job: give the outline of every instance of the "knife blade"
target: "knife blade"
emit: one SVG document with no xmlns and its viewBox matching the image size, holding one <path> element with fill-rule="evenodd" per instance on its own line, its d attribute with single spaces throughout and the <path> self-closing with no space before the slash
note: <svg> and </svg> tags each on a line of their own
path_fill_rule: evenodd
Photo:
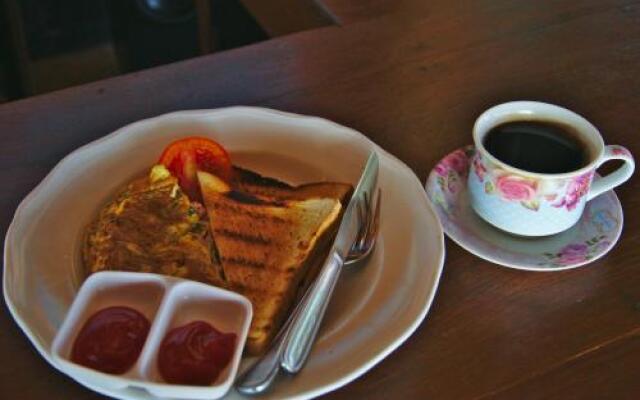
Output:
<svg viewBox="0 0 640 400">
<path fill-rule="evenodd" d="M 363 201 L 365 195 L 372 199 L 377 182 L 379 167 L 379 160 L 376 152 L 372 151 L 369 156 L 356 188 L 346 209 L 330 252 L 312 287 L 307 292 L 296 309 L 284 344 L 284 348 L 281 359 L 281 366 L 290 373 L 296 373 L 302 368 L 308 357 L 337 281 L 346 258 L 358 235 L 360 221 L 356 213 L 357 204 Z"/>
</svg>

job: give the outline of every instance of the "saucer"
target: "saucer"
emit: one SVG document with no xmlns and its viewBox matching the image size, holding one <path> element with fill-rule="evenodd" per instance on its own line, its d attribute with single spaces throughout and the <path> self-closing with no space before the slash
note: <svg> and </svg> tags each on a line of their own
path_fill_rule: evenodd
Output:
<svg viewBox="0 0 640 400">
<path fill-rule="evenodd" d="M 608 191 L 588 202 L 581 218 L 572 228 L 552 236 L 529 238 L 515 236 L 495 228 L 480 218 L 471 208 L 467 188 L 467 179 L 470 161 L 475 152 L 474 146 L 468 146 L 451 153 L 441 160 L 430 173 L 425 186 L 428 196 L 432 202 L 445 232 L 453 241 L 468 251 L 491 262 L 515 269 L 539 271 L 553 271 L 573 268 L 585 265 L 603 256 L 613 247 L 620 237 L 623 223 L 623 213 L 621 205 L 614 191 Z"/>
</svg>

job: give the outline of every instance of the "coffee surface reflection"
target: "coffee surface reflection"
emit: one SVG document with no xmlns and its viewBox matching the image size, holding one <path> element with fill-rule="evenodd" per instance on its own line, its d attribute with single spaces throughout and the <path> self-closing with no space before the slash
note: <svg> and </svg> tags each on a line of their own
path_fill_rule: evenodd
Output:
<svg viewBox="0 0 640 400">
<path fill-rule="evenodd" d="M 487 151 L 497 159 L 511 166 L 530 172 L 554 174 L 574 171 L 583 167 L 589 163 L 589 154 L 587 145 L 578 139 L 578 135 L 569 128 L 561 125 L 543 121 L 515 121 L 499 125 L 490 130 L 484 139 L 483 144 Z"/>
</svg>

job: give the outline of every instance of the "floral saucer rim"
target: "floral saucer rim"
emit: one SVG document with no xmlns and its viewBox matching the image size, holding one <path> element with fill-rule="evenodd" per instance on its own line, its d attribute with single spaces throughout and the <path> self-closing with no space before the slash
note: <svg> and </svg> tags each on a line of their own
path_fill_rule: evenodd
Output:
<svg viewBox="0 0 640 400">
<path fill-rule="evenodd" d="M 588 203 L 578 223 L 568 230 L 555 235 L 538 238 L 527 238 L 514 236 L 498 229 L 489 224 L 476 215 L 469 204 L 466 182 L 472 157 L 475 152 L 475 146 L 469 145 L 451 152 L 441 159 L 431 171 L 425 184 L 425 190 L 436 211 L 446 235 L 457 244 L 474 255 L 501 266 L 528 271 L 556 271 L 576 268 L 590 264 L 604 256 L 615 246 L 621 235 L 623 224 L 623 213 L 621 204 L 614 191 L 609 191 L 595 198 Z"/>
</svg>

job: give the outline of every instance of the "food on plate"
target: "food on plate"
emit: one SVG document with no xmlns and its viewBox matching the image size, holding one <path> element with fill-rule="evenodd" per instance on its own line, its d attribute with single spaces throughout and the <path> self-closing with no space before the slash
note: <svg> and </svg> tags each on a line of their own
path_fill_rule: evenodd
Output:
<svg viewBox="0 0 640 400">
<path fill-rule="evenodd" d="M 203 282 L 234 291 L 250 298 L 254 312 L 246 347 L 249 354 L 257 354 L 263 351 L 280 327 L 288 311 L 302 290 L 316 275 L 327 253 L 353 189 L 349 183 L 321 182 L 294 186 L 231 164 L 228 154 L 220 145 L 208 139 L 190 137 L 170 144 L 147 176 L 133 181 L 103 208 L 88 229 L 83 252 L 85 270 L 88 274 L 103 270 L 122 270 L 159 273 Z"/>
<path fill-rule="evenodd" d="M 235 351 L 236 335 L 232 333 L 222 333 L 210 324 L 204 321 L 194 321 L 184 325 L 171 329 L 165 336 L 159 349 L 157 365 L 161 376 L 167 383 L 189 385 L 211 385 L 230 362 Z"/>
<path fill-rule="evenodd" d="M 204 213 L 201 205 L 191 201 L 178 184 L 178 180 L 162 165 L 153 167 L 148 177 L 136 179 L 116 195 L 115 199 L 107 204 L 100 212 L 97 219 L 88 227 L 84 250 L 84 266 L 87 273 L 93 273 L 104 270 L 118 270 L 157 273 L 207 282 L 219 286 L 224 285 L 219 269 L 212 259 L 212 245 L 208 229 L 207 219 L 200 216 Z"/>
<path fill-rule="evenodd" d="M 249 298 L 254 308 L 253 318 L 246 345 L 249 353 L 259 353 L 263 351 L 279 328 L 304 279 L 314 273 L 314 268 L 326 253 L 326 246 L 335 232 L 342 210 L 342 201 L 346 201 L 351 191 L 351 185 L 322 183 L 305 185 L 295 188 L 275 185 L 254 178 L 252 185 L 246 184 L 244 189 L 255 193 L 240 192 L 233 189 L 220 178 L 205 172 L 198 172 L 198 178 L 222 270 L 228 288 Z"/>
<path fill-rule="evenodd" d="M 111 306 L 98 311 L 88 318 L 74 341 L 71 353 L 71 360 L 76 363 L 96 370 L 112 374 L 122 374 L 126 372 L 134 365 L 140 354 L 150 328 L 150 321 L 143 315 L 134 309 L 123 306 Z"/>
</svg>

